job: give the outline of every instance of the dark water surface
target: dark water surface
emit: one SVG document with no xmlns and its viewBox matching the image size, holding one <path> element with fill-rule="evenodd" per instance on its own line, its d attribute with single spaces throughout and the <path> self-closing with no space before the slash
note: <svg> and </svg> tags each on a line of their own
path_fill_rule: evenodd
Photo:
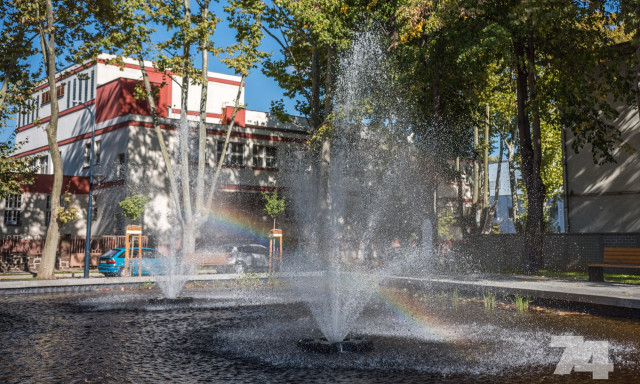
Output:
<svg viewBox="0 0 640 384">
<path fill-rule="evenodd" d="M 147 300 L 159 294 L 151 291 L 106 292 L 0 296 L 0 383 L 181 383 L 206 382 L 279 383 L 283 382 L 318 383 L 420 383 L 433 382 L 456 383 L 494 382 L 517 383 L 542 382 L 592 382 L 591 372 L 579 372 L 564 376 L 552 374 L 564 350 L 548 346 L 552 335 L 584 336 L 585 340 L 609 341 L 609 361 L 614 362 L 614 371 L 608 375 L 611 383 L 640 383 L 640 325 L 638 321 L 543 310 L 521 314 L 512 308 L 499 308 L 492 312 L 485 311 L 481 303 L 471 302 L 456 305 L 394 291 L 381 292 L 366 308 L 353 334 L 366 336 L 375 342 L 375 350 L 370 353 L 325 355 L 300 350 L 296 345 L 297 339 L 318 336 L 317 328 L 307 308 L 285 291 L 234 290 L 223 287 L 186 291 L 197 299 L 187 306 L 160 307 L 149 305 Z"/>
</svg>

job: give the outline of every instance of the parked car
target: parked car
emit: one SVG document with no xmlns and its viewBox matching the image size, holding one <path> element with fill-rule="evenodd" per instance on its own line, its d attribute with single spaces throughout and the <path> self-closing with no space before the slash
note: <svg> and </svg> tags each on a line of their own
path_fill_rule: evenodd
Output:
<svg viewBox="0 0 640 384">
<path fill-rule="evenodd" d="M 227 254 L 227 264 L 231 266 L 236 273 L 243 273 L 251 271 L 265 271 L 268 269 L 269 257 L 269 249 L 263 245 L 255 244 L 243 244 L 239 245 L 230 245 L 222 247 Z"/>
<path fill-rule="evenodd" d="M 98 270 L 106 276 L 124 276 L 125 258 L 125 248 L 114 248 L 103 254 L 99 259 Z M 152 248 L 142 248 L 142 255 L 141 266 L 143 275 L 154 275 L 163 274 L 167 266 L 168 259 L 161 254 L 156 250 Z M 137 276 L 139 271 L 138 248 L 134 248 L 130 260 L 131 276 Z"/>
</svg>

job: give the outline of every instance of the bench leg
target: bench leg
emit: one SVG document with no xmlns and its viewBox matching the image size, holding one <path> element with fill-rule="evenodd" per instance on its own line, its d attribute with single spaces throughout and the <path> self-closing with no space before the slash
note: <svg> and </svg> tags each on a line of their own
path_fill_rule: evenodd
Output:
<svg viewBox="0 0 640 384">
<path fill-rule="evenodd" d="M 589 266 L 588 265 L 588 269 L 589 281 L 594 282 L 603 282 L 604 280 L 604 276 L 603 267 Z"/>
</svg>

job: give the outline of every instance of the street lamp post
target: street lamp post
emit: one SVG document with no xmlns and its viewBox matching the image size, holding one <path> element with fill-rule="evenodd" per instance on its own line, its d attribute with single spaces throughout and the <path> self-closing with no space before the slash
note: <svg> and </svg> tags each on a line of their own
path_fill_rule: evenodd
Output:
<svg viewBox="0 0 640 384">
<path fill-rule="evenodd" d="M 81 105 L 90 113 L 91 119 L 91 125 L 92 129 L 91 134 L 90 162 L 89 179 L 89 190 L 87 218 L 86 233 L 85 257 L 84 264 L 84 278 L 89 278 L 89 270 L 91 259 L 90 253 L 91 245 L 92 208 L 93 192 L 94 153 L 95 147 L 95 116 L 92 110 L 84 102 L 74 101 L 74 104 Z"/>
</svg>

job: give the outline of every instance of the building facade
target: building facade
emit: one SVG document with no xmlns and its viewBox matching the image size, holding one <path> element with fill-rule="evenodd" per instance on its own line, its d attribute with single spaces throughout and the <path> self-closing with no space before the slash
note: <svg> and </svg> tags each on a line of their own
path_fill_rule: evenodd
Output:
<svg viewBox="0 0 640 384">
<path fill-rule="evenodd" d="M 65 183 L 73 195 L 74 202 L 80 209 L 79 219 L 61 229 L 62 234 L 85 236 L 86 214 L 93 119 L 95 115 L 94 202 L 92 235 L 122 234 L 127 221 L 123 218 L 118 204 L 132 191 L 151 197 L 141 221 L 148 235 L 165 237 L 172 227 L 169 185 L 166 169 L 147 102 L 136 99 L 136 88 L 142 84 L 142 74 L 136 60 L 124 59 L 124 67 L 111 64 L 112 56 L 100 55 L 96 61 L 70 67 L 57 74 L 57 94 L 59 106 L 58 143 L 62 155 Z M 281 187 L 283 171 L 283 156 L 288 151 L 300 149 L 308 139 L 305 120 L 295 117 L 292 123 L 284 124 L 268 113 L 242 109 L 237 113 L 228 151 L 217 187 L 216 204 L 219 210 L 205 213 L 211 218 L 210 229 L 218 234 L 225 228 L 251 237 L 266 232 L 270 221 L 264 217 L 261 192 Z M 17 114 L 17 141 L 26 141 L 15 156 L 32 158 L 39 174 L 34 185 L 25 189 L 22 195 L 13 196 L 0 203 L 4 216 L 0 229 L 2 233 L 43 236 L 46 230 L 47 216 L 47 201 L 53 169 L 44 128 L 50 117 L 49 85 L 44 82 L 30 98 L 34 109 Z M 164 74 L 154 69 L 149 61 L 145 65 L 153 87 L 157 90 L 156 103 L 160 124 L 174 167 L 178 164 L 178 131 L 181 124 L 188 124 L 192 131 L 198 126 L 201 86 L 189 84 L 187 122 L 180 122 L 180 98 L 182 78 Z M 220 155 L 241 77 L 210 72 L 208 86 L 206 156 L 208 183 Z M 197 159 L 197 145 L 193 145 L 189 160 Z M 239 104 L 244 104 L 244 83 Z"/>
<path fill-rule="evenodd" d="M 564 141 L 565 159 L 566 208 L 568 233 L 623 233 L 640 232 L 640 124 L 637 107 L 619 103 L 611 103 L 620 114 L 614 123 L 620 130 L 622 142 L 627 146 L 615 149 L 612 154 L 617 163 L 595 164 L 591 145 L 587 144 L 578 154 L 571 148 L 576 138 L 568 131 Z"/>
</svg>

